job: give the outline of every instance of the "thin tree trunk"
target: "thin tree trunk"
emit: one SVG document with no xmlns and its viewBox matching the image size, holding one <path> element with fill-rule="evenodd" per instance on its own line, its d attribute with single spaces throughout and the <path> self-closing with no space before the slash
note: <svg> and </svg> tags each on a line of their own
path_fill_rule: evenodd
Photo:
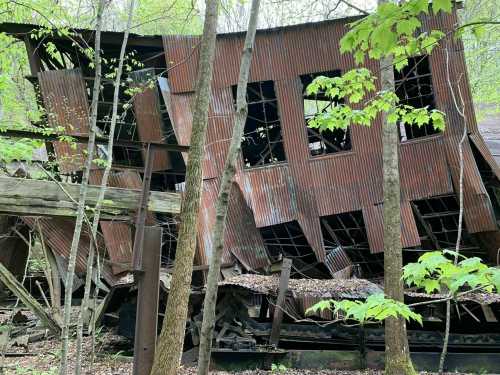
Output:
<svg viewBox="0 0 500 375">
<path fill-rule="evenodd" d="M 388 121 L 388 117 L 385 113 L 382 117 L 383 132 L 382 136 L 383 150 L 383 189 L 384 203 L 383 207 L 384 235 L 384 289 L 387 297 L 404 303 L 404 292 L 402 279 L 402 269 L 403 265 L 402 258 L 400 201 L 399 152 L 399 136 L 397 124 Z M 385 322 L 385 375 L 403 375 L 416 374 L 410 358 L 405 319 L 401 317 L 389 317 Z M 381 91 L 394 91 L 393 57 L 383 57 L 381 61 Z M 379 7 L 388 0 L 378 0 Z"/>
<path fill-rule="evenodd" d="M 223 253 L 224 237 L 224 232 L 232 183 L 236 170 L 236 164 L 240 149 L 248 112 L 248 107 L 246 99 L 246 94 L 253 49 L 256 31 L 260 0 L 252 0 L 249 23 L 242 55 L 237 91 L 237 96 L 235 120 L 231 141 L 221 180 L 216 205 L 216 219 L 213 237 L 213 248 L 208 275 L 203 312 L 203 321 L 201 331 L 198 364 L 198 375 L 208 375 L 212 342 L 212 337 L 215 325 L 215 315 L 218 287 L 218 283 Z"/>
<path fill-rule="evenodd" d="M 60 318 L 61 306 L 61 289 L 59 275 L 56 260 L 51 250 L 46 247 L 42 230 L 40 224 L 39 220 L 37 218 L 36 222 L 38 233 L 38 235 L 41 245 L 46 261 L 47 265 L 45 271 L 49 286 L 50 295 L 52 312 Z"/>
<path fill-rule="evenodd" d="M 117 119 L 117 113 L 119 98 L 119 92 L 126 48 L 132 22 L 135 5 L 135 0 L 130 0 L 129 11 L 127 23 L 120 52 L 114 85 L 114 91 L 112 109 L 112 115 L 108 137 L 109 141 L 107 147 L 107 161 L 101 182 L 99 194 L 95 208 L 93 219 L 91 232 L 92 232 L 91 238 L 96 238 L 98 229 L 102 204 L 105 194 L 112 165 L 112 156 L 114 141 L 114 136 Z M 81 375 L 81 357 L 83 338 L 83 327 L 84 319 L 89 316 L 89 305 L 90 293 L 94 264 L 95 250 L 94 241 L 90 241 L 89 255 L 87 259 L 87 270 L 85 283 L 84 296 L 78 318 L 77 327 L 77 341 L 75 374 Z M 97 276 L 97 282 L 99 279 L 99 273 Z M 94 329 L 91 333 L 94 334 Z M 96 289 L 98 287 L 96 282 Z"/>
<path fill-rule="evenodd" d="M 87 158 L 83 170 L 83 174 L 79 196 L 74 233 L 70 251 L 66 281 L 64 305 L 63 328 L 61 340 L 61 352 L 60 375 L 66 375 L 67 371 L 69 336 L 73 282 L 75 271 L 76 260 L 85 212 L 85 204 L 90 171 L 92 165 L 95 146 L 95 138 L 96 134 L 95 130 L 97 119 L 98 100 L 100 91 L 101 73 L 100 42 L 103 17 L 103 12 L 106 5 L 106 0 L 99 0 L 97 11 L 95 42 L 94 54 L 95 76 L 91 106 L 89 139 L 87 150 Z"/>
<path fill-rule="evenodd" d="M 463 224 L 463 212 L 464 188 L 463 184 L 464 174 L 464 168 L 463 145 L 467 136 L 467 125 L 464 110 L 464 103 L 459 86 L 458 91 L 461 102 L 461 106 L 459 106 L 453 87 L 450 77 L 449 52 L 448 47 L 445 49 L 446 53 L 446 61 L 447 83 L 452 96 L 455 108 L 459 114 L 463 119 L 464 124 L 461 138 L 458 144 L 459 160 L 459 214 L 457 240 L 456 239 L 455 249 L 454 264 L 458 264 L 458 256 L 462 234 Z M 445 334 L 442 351 L 440 357 L 438 370 L 439 374 L 443 374 L 444 370 L 444 365 L 447 353 L 451 322 L 451 301 L 449 298 L 446 302 L 446 315 Z"/>
<path fill-rule="evenodd" d="M 215 49 L 219 0 L 206 0 L 204 28 L 201 42 L 195 101 L 193 108 L 193 122 L 186 176 L 186 189 L 181 214 L 181 221 L 178 242 L 170 292 L 168 298 L 164 322 L 155 353 L 152 375 L 174 375 L 179 366 L 183 348 L 185 329 L 191 285 L 193 262 L 196 244 L 196 237 L 201 194 L 202 176 L 202 164 L 208 119 L 208 114 Z"/>
</svg>

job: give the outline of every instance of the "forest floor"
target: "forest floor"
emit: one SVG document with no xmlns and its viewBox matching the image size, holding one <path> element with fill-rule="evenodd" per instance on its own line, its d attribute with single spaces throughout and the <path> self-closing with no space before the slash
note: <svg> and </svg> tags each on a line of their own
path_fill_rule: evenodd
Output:
<svg viewBox="0 0 500 375">
<path fill-rule="evenodd" d="M 30 343 L 28 347 L 11 348 L 6 356 L 0 359 L 0 375 L 56 375 L 59 362 L 60 344 L 58 340 L 50 339 L 34 343 Z M 107 333 L 97 335 L 95 361 L 92 369 L 90 365 L 92 341 L 90 337 L 86 337 L 84 341 L 84 351 L 83 360 L 84 374 L 101 375 L 117 375 L 132 374 L 132 358 L 124 356 L 124 352 L 117 350 L 125 344 L 123 337 Z M 227 372 L 219 371 L 210 373 L 216 375 L 275 375 L 279 374 L 302 375 L 383 375 L 383 372 L 374 370 L 360 371 L 332 370 L 318 370 L 288 369 L 282 372 L 259 370 L 251 370 L 240 372 Z M 74 373 L 75 345 L 77 341 L 71 340 L 70 345 L 69 373 Z M 196 368 L 189 367 L 179 369 L 178 375 L 196 375 Z M 432 373 L 420 373 L 428 375 Z"/>
</svg>

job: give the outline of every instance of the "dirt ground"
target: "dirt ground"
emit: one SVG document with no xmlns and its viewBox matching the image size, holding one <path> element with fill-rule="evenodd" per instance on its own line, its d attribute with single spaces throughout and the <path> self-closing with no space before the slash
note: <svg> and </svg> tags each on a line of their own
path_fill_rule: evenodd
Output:
<svg viewBox="0 0 500 375">
<path fill-rule="evenodd" d="M 47 340 L 36 343 L 29 344 L 27 348 L 11 348 L 6 356 L 0 359 L 0 374 L 11 375 L 56 375 L 59 362 L 60 345 L 57 340 Z M 124 338 L 108 333 L 97 335 L 96 356 L 92 369 L 90 365 L 90 349 L 92 344 L 90 337 L 85 337 L 84 348 L 83 365 L 85 374 L 102 375 L 120 375 L 132 373 L 132 366 L 131 357 L 125 357 L 123 352 L 118 349 L 125 344 Z M 275 375 L 279 374 L 298 375 L 383 375 L 383 372 L 370 370 L 366 371 L 322 370 L 301 370 L 287 369 L 282 372 L 276 371 L 252 370 L 237 373 L 223 372 L 213 372 L 214 375 Z M 74 365 L 75 341 L 73 340 L 70 344 L 69 373 L 73 373 Z M 196 375 L 196 368 L 189 367 L 179 369 L 178 375 Z M 430 373 L 421 373 L 428 375 Z"/>
</svg>

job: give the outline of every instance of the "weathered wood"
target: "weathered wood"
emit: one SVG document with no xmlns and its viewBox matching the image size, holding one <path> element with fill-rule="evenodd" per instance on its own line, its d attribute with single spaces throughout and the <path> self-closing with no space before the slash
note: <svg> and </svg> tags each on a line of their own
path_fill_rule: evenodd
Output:
<svg viewBox="0 0 500 375">
<path fill-rule="evenodd" d="M 272 328 L 269 342 L 271 346 L 277 347 L 279 341 L 281 325 L 283 317 L 283 306 L 284 304 L 290 276 L 292 261 L 288 258 L 283 259 L 277 300 L 274 311 L 273 318 Z"/>
<path fill-rule="evenodd" d="M 30 294 L 24 287 L 15 277 L 15 276 L 0 263 L 0 281 L 15 295 L 20 299 L 22 303 L 34 313 L 49 330 L 58 337 L 61 331 L 61 327 L 44 309 Z"/>
<path fill-rule="evenodd" d="M 3 194 L 0 198 L 0 213 L 4 213 L 35 216 L 39 215 L 44 216 L 48 215 L 55 216 L 75 216 L 80 185 L 78 184 L 58 183 L 49 181 L 25 179 L 6 177 L 0 177 L 0 190 Z M 106 188 L 105 199 L 102 204 L 103 219 L 124 220 L 129 219 L 129 211 L 137 211 L 141 190 L 117 188 Z M 152 212 L 165 213 L 180 213 L 181 195 L 177 193 L 163 192 L 149 192 L 148 210 Z M 89 186 L 86 203 L 89 208 L 89 214 L 96 203 L 98 198 L 100 188 L 96 186 Z"/>
</svg>

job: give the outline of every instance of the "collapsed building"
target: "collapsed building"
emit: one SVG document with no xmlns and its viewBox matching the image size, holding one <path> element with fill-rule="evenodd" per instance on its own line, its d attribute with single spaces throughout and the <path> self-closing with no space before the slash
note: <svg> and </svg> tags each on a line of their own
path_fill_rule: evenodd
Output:
<svg viewBox="0 0 500 375">
<path fill-rule="evenodd" d="M 383 288 L 383 212 L 381 120 L 377 119 L 371 126 L 321 131 L 307 127 L 307 119 L 330 105 L 332 100 L 321 94 L 309 96 L 304 89 L 317 75 L 335 77 L 356 66 L 352 56 L 339 53 L 339 41 L 352 18 L 257 31 L 247 92 L 248 114 L 236 176 L 232 186 L 224 242 L 223 266 L 215 350 L 245 351 L 269 343 L 279 278 L 271 276 L 286 258 L 292 260 L 289 292 L 282 307 L 285 312 L 280 344 L 291 349 L 319 343 L 325 347 L 359 346 L 359 331 L 334 325 L 323 327 L 300 322 L 307 308 L 324 298 L 363 298 Z M 446 116 L 446 128 L 442 133 L 431 126 L 400 126 L 401 221 L 404 262 L 414 261 L 424 251 L 455 247 L 458 230 L 459 143 L 465 125 L 468 132 L 463 146 L 464 178 L 464 226 L 460 252 L 497 265 L 500 245 L 499 168 L 478 130 L 468 81 L 462 43 L 452 39 L 429 55 L 414 56 L 402 72 L 395 71 L 396 92 L 401 102 L 420 108 L 440 109 Z M 131 34 L 127 47 L 130 69 L 125 76 L 131 87 L 153 81 L 131 100 L 125 86 L 121 92 L 110 187 L 133 190 L 137 200 L 144 183 L 146 159 L 150 158 L 150 209 L 144 220 L 162 226 L 161 284 L 168 293 L 168 274 L 175 259 L 177 221 L 187 159 L 192 120 L 190 106 L 194 96 L 200 37 L 190 36 L 148 37 Z M 94 71 L 87 57 L 66 35 L 53 33 L 36 40 L 28 36 L 39 28 L 21 24 L 1 24 L 0 30 L 25 41 L 32 73 L 28 78 L 37 88 L 51 126 L 64 126 L 65 133 L 83 140 L 76 150 L 59 141 L 46 142 L 50 159 L 57 162 L 59 181 L 76 184 L 80 181 Z M 203 186 L 197 240 L 191 314 L 189 318 L 187 346 L 196 346 L 201 319 L 201 290 L 211 254 L 217 192 L 234 122 L 234 104 L 244 33 L 218 34 L 203 169 Z M 453 324 L 450 342 L 451 350 L 494 351 L 500 347 L 499 296 L 476 294 L 461 301 L 453 311 L 453 319 L 463 324 Z M 120 285 L 130 285 L 134 231 L 130 213 L 123 221 L 112 209 L 100 224 L 100 251 L 105 259 L 103 277 L 109 291 Z M 68 215 L 45 209 L 31 212 L 33 202 L 21 207 L 3 201 L 0 210 L 4 214 L 22 217 L 22 222 L 34 230 L 40 229 L 48 246 L 63 264 L 69 253 L 74 224 Z M 425 306 L 421 310 L 425 320 L 424 329 L 410 325 L 409 338 L 413 349 L 438 349 L 442 344 L 443 306 Z M 111 79 L 104 79 L 98 105 L 98 128 L 104 137 L 109 131 L 113 87 Z M 439 29 L 447 33 L 455 28 L 457 14 L 440 14 L 423 18 L 423 30 Z M 109 61 L 118 57 L 123 34 L 105 31 L 102 36 L 102 54 Z M 362 344 L 375 349 L 383 347 L 383 329 L 368 327 Z M 76 267 L 80 277 L 85 271 L 89 237 L 83 236 Z M 450 85 L 462 95 L 465 116 L 461 117 L 452 96 Z M 74 37 L 92 46 L 93 31 L 79 29 Z M 423 300 L 436 297 L 408 290 L 408 300 Z M 102 172 L 97 165 L 91 172 L 91 183 L 99 185 Z M 378 73 L 378 62 L 369 60 L 365 67 Z M 47 43 L 56 45 L 57 55 L 46 53 Z M 329 320 L 332 316 L 325 312 L 315 318 Z M 155 153 L 146 154 L 150 144 L 156 145 Z M 108 298 L 106 308 L 117 305 Z M 111 68 L 104 67 L 104 78 Z"/>
</svg>

